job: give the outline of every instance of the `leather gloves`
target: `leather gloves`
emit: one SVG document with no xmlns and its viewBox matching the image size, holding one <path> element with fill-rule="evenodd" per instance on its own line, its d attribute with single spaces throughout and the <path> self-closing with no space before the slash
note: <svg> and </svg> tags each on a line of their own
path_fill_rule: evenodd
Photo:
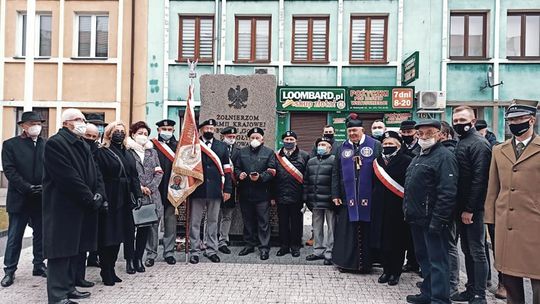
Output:
<svg viewBox="0 0 540 304">
<path fill-rule="evenodd" d="M 97 193 L 96 193 L 93 198 L 92 204 L 92 208 L 95 210 L 97 210 L 101 208 L 103 204 L 103 198 L 101 194 Z"/>
<path fill-rule="evenodd" d="M 29 194 L 34 197 L 38 197 L 42 195 L 42 185 L 31 185 Z"/>
</svg>

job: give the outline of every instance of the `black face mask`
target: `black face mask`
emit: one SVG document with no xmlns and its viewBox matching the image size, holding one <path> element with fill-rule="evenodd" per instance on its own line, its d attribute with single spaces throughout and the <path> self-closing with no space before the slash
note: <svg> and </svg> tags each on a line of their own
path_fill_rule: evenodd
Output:
<svg viewBox="0 0 540 304">
<path fill-rule="evenodd" d="M 470 123 L 458 124 L 454 124 L 453 127 L 456 132 L 459 136 L 463 136 L 463 135 L 467 134 L 472 127 L 472 123 L 468 122 Z"/>
<path fill-rule="evenodd" d="M 510 123 L 509 128 L 511 132 L 514 136 L 520 136 L 527 132 L 529 130 L 530 126 L 529 121 L 527 121 L 522 123 L 516 124 L 511 124 Z"/>
<path fill-rule="evenodd" d="M 210 140 L 214 137 L 214 133 L 212 132 L 204 132 L 203 134 L 203 138 L 207 139 L 205 140 Z"/>
<path fill-rule="evenodd" d="M 397 151 L 397 147 L 395 146 L 386 146 L 388 147 L 383 147 L 383 154 L 386 155 L 390 155 Z"/>
<path fill-rule="evenodd" d="M 83 138 L 85 142 L 89 144 L 91 146 L 93 146 L 94 145 L 96 141 L 92 139 Z"/>
<path fill-rule="evenodd" d="M 323 134 L 323 137 L 330 139 L 333 139 L 334 138 L 334 134 Z"/>
<path fill-rule="evenodd" d="M 403 135 L 402 138 L 404 142 L 408 145 L 410 145 L 414 140 L 414 135 L 409 135 L 407 136 Z"/>
<path fill-rule="evenodd" d="M 117 131 L 113 132 L 111 139 L 113 143 L 117 144 L 121 144 L 124 141 L 125 137 L 125 133 Z"/>
</svg>

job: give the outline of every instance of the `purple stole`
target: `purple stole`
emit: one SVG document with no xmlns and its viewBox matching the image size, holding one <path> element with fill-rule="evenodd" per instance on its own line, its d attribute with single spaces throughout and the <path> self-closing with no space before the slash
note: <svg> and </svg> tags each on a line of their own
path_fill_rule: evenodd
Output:
<svg viewBox="0 0 540 304">
<path fill-rule="evenodd" d="M 349 221 L 354 222 L 360 221 L 365 222 L 370 222 L 371 206 L 372 190 L 373 162 L 376 157 L 374 150 L 375 146 L 375 140 L 365 134 L 364 142 L 360 145 L 356 151 L 352 143 L 348 140 L 343 143 L 341 151 L 341 157 L 342 175 L 345 194 L 345 202 L 348 208 Z"/>
</svg>

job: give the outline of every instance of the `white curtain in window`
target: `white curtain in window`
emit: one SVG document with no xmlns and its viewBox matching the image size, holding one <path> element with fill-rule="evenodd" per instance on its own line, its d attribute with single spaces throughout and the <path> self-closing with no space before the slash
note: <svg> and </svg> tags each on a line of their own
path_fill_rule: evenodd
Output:
<svg viewBox="0 0 540 304">
<path fill-rule="evenodd" d="M 108 57 L 108 16 L 97 16 L 96 19 L 96 42 L 95 57 Z"/>
<path fill-rule="evenodd" d="M 526 16 L 526 27 L 525 31 L 526 35 L 525 40 L 525 56 L 540 56 L 540 16 L 532 16 L 528 15 L 530 16 Z"/>
<path fill-rule="evenodd" d="M 304 61 L 308 59 L 307 55 L 308 49 L 308 20 L 304 19 L 296 19 L 294 22 L 294 52 L 293 56 L 294 60 L 304 60 Z"/>
<path fill-rule="evenodd" d="M 39 19 L 40 20 L 39 41 L 39 56 L 50 57 L 51 55 L 51 40 L 52 32 L 51 27 L 52 17 L 49 15 L 41 15 Z"/>
<path fill-rule="evenodd" d="M 351 61 L 365 61 L 366 41 L 366 19 L 352 19 L 351 40 Z"/>
<path fill-rule="evenodd" d="M 312 37 L 312 60 L 326 60 L 327 56 L 326 55 L 327 50 L 326 46 L 327 36 L 328 35 L 327 30 L 327 20 L 323 19 L 319 20 L 313 20 Z"/>
<path fill-rule="evenodd" d="M 256 50 L 255 48 L 256 55 L 255 53 L 256 60 L 269 60 L 270 32 L 270 20 L 256 20 L 256 39 L 255 44 Z"/>
<path fill-rule="evenodd" d="M 91 21 L 91 16 L 79 16 L 78 51 L 78 57 L 91 57 L 91 26 L 92 28 Z"/>
<path fill-rule="evenodd" d="M 464 56 L 464 16 L 451 16 L 450 33 L 450 56 Z"/>
<path fill-rule="evenodd" d="M 195 18 L 183 18 L 182 21 L 182 38 L 181 36 L 182 42 L 182 50 L 181 58 L 195 58 Z"/>
<path fill-rule="evenodd" d="M 237 60 L 251 60 L 251 27 L 252 21 L 249 19 L 243 19 L 238 21 L 238 26 L 237 33 L 238 31 L 237 44 L 238 42 L 237 49 Z"/>
<path fill-rule="evenodd" d="M 370 42 L 370 60 L 376 61 L 384 60 L 384 50 L 385 36 L 384 38 L 385 30 L 385 19 L 371 19 Z"/>
<path fill-rule="evenodd" d="M 199 58 L 204 59 L 208 59 L 212 60 L 212 53 L 213 39 L 212 35 L 213 31 L 213 19 L 200 19 L 200 39 Z"/>
</svg>

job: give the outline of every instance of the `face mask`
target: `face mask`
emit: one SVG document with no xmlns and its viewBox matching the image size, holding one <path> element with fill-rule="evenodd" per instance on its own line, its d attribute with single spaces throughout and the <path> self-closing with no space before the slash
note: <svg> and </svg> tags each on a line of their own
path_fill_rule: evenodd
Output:
<svg viewBox="0 0 540 304">
<path fill-rule="evenodd" d="M 413 135 L 409 135 L 407 136 L 403 135 L 402 137 L 404 142 L 408 145 L 409 145 L 414 141 L 414 137 Z"/>
<path fill-rule="evenodd" d="M 148 137 L 144 135 L 136 135 L 135 138 L 135 142 L 142 146 L 144 146 L 148 141 Z"/>
<path fill-rule="evenodd" d="M 333 139 L 334 138 L 334 134 L 323 134 L 323 137 L 330 139 Z"/>
<path fill-rule="evenodd" d="M 26 132 L 27 132 L 27 134 L 33 137 L 35 137 L 39 135 L 41 133 L 42 127 L 41 125 L 33 125 L 29 127 Z"/>
<path fill-rule="evenodd" d="M 283 146 L 286 150 L 290 150 L 294 149 L 295 145 L 295 143 L 291 142 L 285 142 L 284 141 Z"/>
<path fill-rule="evenodd" d="M 74 133 L 79 136 L 83 136 L 86 132 L 86 123 L 82 122 L 75 122 L 73 130 L 72 129 L 73 133 Z"/>
<path fill-rule="evenodd" d="M 436 139 L 434 138 L 430 138 L 428 139 L 420 139 L 419 138 L 418 143 L 423 151 L 430 148 L 436 144 Z"/>
<path fill-rule="evenodd" d="M 235 141 L 237 141 L 233 138 L 224 138 L 223 140 L 227 145 L 231 145 L 235 144 Z"/>
<path fill-rule="evenodd" d="M 397 147 L 395 146 L 386 146 L 388 147 L 383 147 L 383 154 L 386 155 L 390 155 L 397 151 Z"/>
<path fill-rule="evenodd" d="M 321 156 L 326 154 L 327 151 L 325 147 L 317 147 L 317 154 Z"/>
<path fill-rule="evenodd" d="M 162 131 L 160 134 L 161 138 L 165 140 L 166 141 L 170 139 L 171 137 L 172 139 L 173 133 L 169 131 Z"/>
<path fill-rule="evenodd" d="M 527 132 L 529 130 L 530 126 L 529 121 L 527 121 L 522 123 L 516 124 L 511 124 L 510 123 L 509 128 L 511 132 L 514 136 L 520 136 Z"/>
<path fill-rule="evenodd" d="M 453 127 L 459 136 L 463 136 L 463 135 L 467 134 L 467 133 L 472 127 L 472 123 L 468 122 L 470 123 L 458 124 L 454 124 Z"/>
<path fill-rule="evenodd" d="M 96 141 L 92 139 L 83 138 L 85 142 L 87 142 L 90 146 L 94 145 Z"/>
<path fill-rule="evenodd" d="M 120 144 L 124 141 L 125 137 L 125 134 L 121 132 L 117 131 L 113 132 L 111 139 L 113 143 Z"/>
<path fill-rule="evenodd" d="M 256 148 L 260 146 L 262 144 L 259 140 L 255 139 L 251 141 L 250 144 L 252 148 Z"/>
<path fill-rule="evenodd" d="M 214 136 L 214 133 L 212 132 L 204 132 L 203 134 L 203 138 L 207 140 L 211 140 Z"/>
<path fill-rule="evenodd" d="M 380 137 L 384 134 L 383 130 L 380 129 L 376 129 L 372 131 L 372 135 L 375 137 Z"/>
</svg>

